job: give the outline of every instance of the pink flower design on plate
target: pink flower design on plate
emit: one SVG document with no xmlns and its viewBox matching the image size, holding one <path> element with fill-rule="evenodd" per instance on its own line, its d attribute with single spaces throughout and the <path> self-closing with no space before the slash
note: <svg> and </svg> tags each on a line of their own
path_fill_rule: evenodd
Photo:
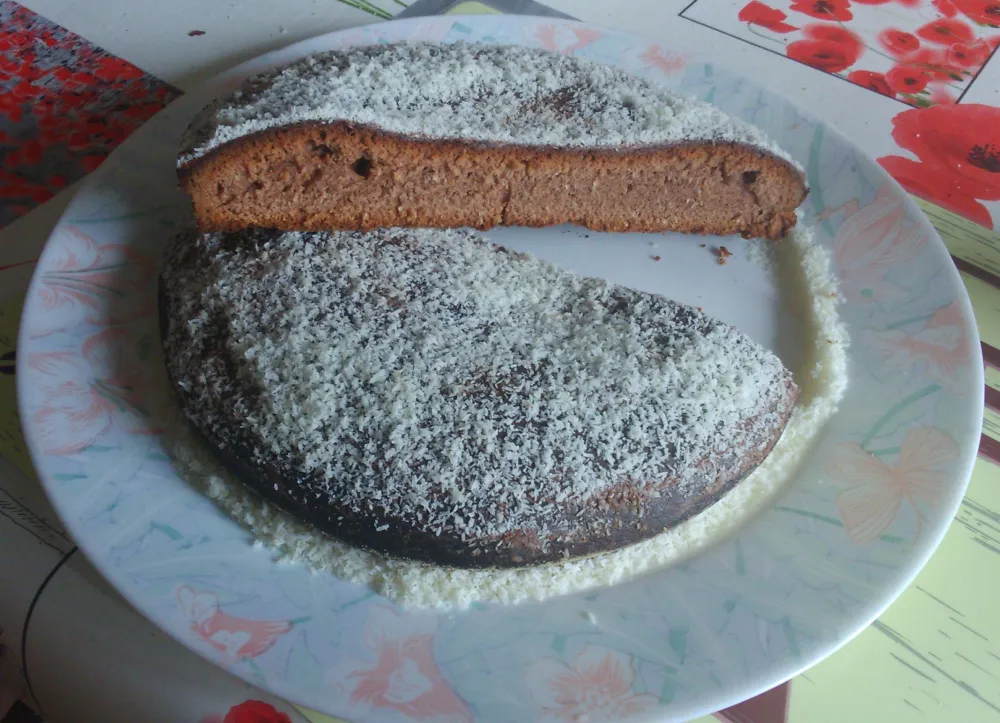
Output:
<svg viewBox="0 0 1000 723">
<path fill-rule="evenodd" d="M 649 65 L 657 68 L 664 73 L 668 75 L 672 74 L 681 70 L 685 67 L 687 60 L 686 56 L 665 50 L 660 46 L 656 44 L 652 44 L 638 57 Z"/>
<path fill-rule="evenodd" d="M 144 379 L 141 373 L 140 340 L 134 333 L 121 329 L 109 329 L 85 339 L 79 352 L 60 351 L 36 354 L 29 357 L 28 365 L 40 373 L 39 382 L 44 404 L 32 415 L 45 453 L 61 455 L 72 454 L 85 449 L 114 426 L 128 433 L 151 434 L 156 432 L 143 405 Z"/>
<path fill-rule="evenodd" d="M 123 324 L 151 313 L 153 296 L 150 292 L 150 284 L 155 272 L 155 264 L 152 259 L 126 246 L 114 244 L 101 245 L 75 227 L 68 226 L 60 236 L 52 258 L 41 275 L 38 290 L 42 309 L 46 312 L 43 325 L 32 329 L 31 336 L 38 337 L 74 326 L 83 321 L 113 325 Z"/>
<path fill-rule="evenodd" d="M 397 712 L 409 719 L 439 723 L 471 723 L 472 716 L 465 704 L 453 691 L 438 668 L 433 655 L 433 634 L 427 631 L 407 629 L 400 617 L 393 612 L 381 608 L 376 611 L 366 627 L 364 638 L 366 645 L 375 655 L 375 662 L 362 667 L 356 667 L 330 681 L 337 687 L 346 687 L 350 705 L 372 706 Z"/>
<path fill-rule="evenodd" d="M 858 210 L 843 221 L 834 240 L 835 262 L 840 271 L 842 292 L 848 300 L 857 303 L 879 303 L 888 302 L 905 297 L 905 291 L 883 277 L 886 271 L 891 267 L 916 256 L 927 241 L 925 233 L 916 225 L 907 221 L 901 201 L 881 192 L 876 200 Z"/>
<path fill-rule="evenodd" d="M 933 507 L 937 504 L 949 475 L 942 467 L 957 457 L 958 449 L 953 439 L 939 430 L 927 426 L 910 429 L 899 449 L 896 465 L 889 465 L 854 442 L 839 445 L 827 467 L 828 474 L 836 482 L 847 487 L 837 495 L 836 503 L 845 527 L 852 541 L 859 545 L 868 543 L 876 539 L 887 530 L 895 518 L 904 499 L 909 502 L 917 514 L 918 524 L 922 525 L 923 519 L 918 503 Z"/>
<path fill-rule="evenodd" d="M 911 335 L 898 328 L 867 334 L 869 350 L 876 356 L 881 359 L 886 369 L 908 372 L 915 368 L 924 368 L 928 376 L 942 386 L 958 390 L 956 372 L 969 362 L 969 343 L 960 307 L 956 301 L 935 311 L 921 330 Z"/>
<path fill-rule="evenodd" d="M 543 49 L 569 54 L 588 45 L 603 36 L 602 32 L 583 27 L 571 27 L 570 30 L 575 39 L 568 45 L 561 47 L 557 36 L 558 28 L 553 25 L 544 25 L 538 28 L 537 37 L 539 43 Z"/>
<path fill-rule="evenodd" d="M 192 631 L 212 647 L 234 659 L 252 658 L 260 655 L 272 647 L 278 638 L 291 630 L 292 623 L 285 621 L 257 621 L 234 616 L 222 611 L 216 594 L 211 592 L 198 592 L 188 586 L 183 586 L 177 590 L 177 598 L 184 613 L 188 616 Z"/>
<path fill-rule="evenodd" d="M 619 721 L 653 709 L 659 700 L 651 694 L 635 694 L 632 689 L 636 676 L 630 655 L 588 645 L 574 656 L 570 665 L 551 658 L 543 658 L 530 664 L 526 671 L 526 681 L 533 703 L 542 712 L 538 723 L 579 723 L 584 720 Z"/>
</svg>

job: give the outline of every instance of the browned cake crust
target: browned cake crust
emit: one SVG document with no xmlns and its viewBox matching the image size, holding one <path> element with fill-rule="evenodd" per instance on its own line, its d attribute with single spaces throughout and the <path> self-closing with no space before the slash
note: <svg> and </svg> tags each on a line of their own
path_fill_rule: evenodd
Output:
<svg viewBox="0 0 1000 723">
<path fill-rule="evenodd" d="M 236 230 L 252 226 L 291 230 L 364 229 L 393 226 L 490 228 L 499 225 L 545 226 L 571 222 L 599 231 L 667 231 L 780 239 L 795 223 L 795 210 L 807 195 L 802 175 L 787 162 L 755 148 L 729 143 L 697 142 L 636 150 L 540 148 L 490 145 L 476 142 L 413 139 L 346 122 L 308 123 L 263 131 L 220 146 L 180 169 L 181 184 L 192 200 L 200 228 L 205 231 Z"/>
<path fill-rule="evenodd" d="M 644 328 L 650 355 L 670 357 L 711 336 L 726 335 L 723 354 L 748 362 L 735 373 L 754 377 L 760 400 L 749 414 L 728 418 L 702 447 L 688 445 L 696 436 L 686 426 L 707 424 L 699 406 L 652 407 L 655 423 L 634 454 L 663 459 L 668 470 L 676 461 L 685 471 L 643 479 L 613 477 L 601 493 L 583 496 L 572 491 L 587 470 L 568 468 L 547 481 L 502 478 L 502 486 L 456 505 L 447 488 L 423 484 L 414 513 L 400 512 L 400 501 L 415 494 L 400 478 L 420 476 L 441 457 L 415 457 L 413 445 L 394 446 L 381 435 L 362 436 L 335 420 L 309 443 L 346 451 L 350 470 L 330 478 L 312 471 L 271 432 L 251 420 L 276 402 L 248 365 L 249 349 L 266 337 L 293 343 L 294 328 L 265 316 L 286 302 L 296 308 L 305 304 L 317 327 L 342 318 L 350 334 L 355 324 L 374 329 L 373 314 L 405 331 L 409 305 L 423 303 L 420 322 L 429 313 L 433 289 L 453 290 L 456 284 L 428 277 L 415 285 L 395 284 L 391 303 L 378 305 L 378 295 L 360 302 L 335 292 L 345 268 L 360 281 L 343 280 L 344 290 L 369 281 L 381 258 L 391 254 L 402 270 L 409 254 L 432 260 L 450 248 L 477 243 L 452 232 L 418 233 L 391 230 L 362 234 L 279 234 L 261 231 L 178 238 L 171 246 L 160 289 L 161 324 L 168 369 L 186 414 L 227 467 L 264 498 L 339 540 L 392 556 L 465 568 L 525 566 L 616 549 L 667 530 L 716 502 L 767 457 L 785 427 L 799 393 L 790 375 L 772 356 L 738 333 L 690 308 L 655 296 L 587 280 L 585 287 L 608 328 Z M 430 398 L 497 421 L 496 454 L 480 449 L 456 418 L 435 422 L 430 407 L 417 410 L 421 424 L 434 431 L 433 443 L 460 439 L 469 456 L 459 484 L 468 491 L 506 466 L 504 448 L 529 458 L 533 440 L 546 439 L 546 425 L 558 424 L 560 403 L 571 413 L 586 417 L 585 403 L 556 401 L 576 393 L 559 366 L 534 362 L 528 349 L 523 361 L 497 371 L 458 371 L 460 383 L 446 383 Z M 513 488 L 526 497 L 516 522 L 495 533 L 472 533 L 449 523 L 431 523 L 422 510 L 453 509 L 467 520 L 515 519 L 504 494 Z M 597 471 L 631 443 L 622 437 L 610 447 L 591 441 L 577 463 Z M 540 267 L 498 248 L 479 250 L 472 257 L 484 265 Z M 481 329 L 490 339 L 469 336 L 465 344 L 510 359 L 503 345 L 504 330 Z M 285 270 L 294 278 L 311 278 L 330 292 L 307 300 L 285 279 Z M 559 389 L 552 403 L 532 413 L 525 404 L 535 389 Z M 626 426 L 637 424 L 642 412 L 620 398 L 611 411 L 623 413 Z M 459 292 L 460 305 L 445 303 L 446 320 L 477 313 Z M 250 285 L 242 309 L 217 301 L 236 287 Z M 371 493 L 356 496 L 363 475 L 371 481 Z M 278 368 L 274 379 L 297 375 L 302 370 Z M 338 247 L 351 260 L 338 269 Z M 365 395 L 377 389 L 361 374 Z M 393 369 L 404 377 L 411 372 L 397 362 Z M 421 384 L 437 389 L 437 381 L 420 377 Z M 372 455 L 363 463 L 351 449 Z M 369 414 L 358 406 L 348 416 Z M 586 425 L 570 435 L 588 435 Z M 601 399 L 620 393 L 609 388 Z M 632 403 L 642 407 L 643 394 Z"/>
</svg>

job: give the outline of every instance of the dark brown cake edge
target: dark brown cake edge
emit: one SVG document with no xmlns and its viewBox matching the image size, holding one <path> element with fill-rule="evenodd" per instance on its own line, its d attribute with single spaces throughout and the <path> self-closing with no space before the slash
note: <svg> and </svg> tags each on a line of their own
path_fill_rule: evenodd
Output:
<svg viewBox="0 0 1000 723">
<path fill-rule="evenodd" d="M 221 441 L 190 419 L 185 392 L 174 380 L 167 365 L 168 379 L 191 427 L 217 460 L 256 495 L 292 516 L 309 524 L 328 537 L 381 555 L 429 564 L 467 569 L 527 567 L 614 551 L 648 539 L 671 528 L 710 507 L 757 468 L 769 454 L 782 435 L 799 395 L 798 387 L 789 380 L 779 413 L 781 421 L 763 444 L 751 439 L 746 446 L 750 451 L 739 458 L 734 451 L 699 465 L 708 469 L 737 468 L 730 476 L 704 482 L 699 494 L 685 497 L 669 479 L 658 485 L 623 483 L 581 508 L 567 507 L 567 517 L 575 517 L 577 525 L 571 538 L 542 541 L 535 532 L 509 533 L 499 538 L 464 540 L 413 529 L 375 504 L 362 516 L 345 505 L 318 503 L 307 494 L 308 478 L 276 463 L 254 464 L 252 434 L 237 426 L 229 430 L 234 440 Z M 169 324 L 169 306 L 162 278 L 157 292 L 161 339 L 166 340 Z M 648 489 L 655 486 L 660 490 L 658 498 L 649 499 Z M 617 523 L 609 526 L 608 511 L 614 511 Z M 746 421 L 747 431 L 755 428 L 756 417 Z M 599 540 L 589 536 L 594 530 L 604 533 Z"/>
</svg>

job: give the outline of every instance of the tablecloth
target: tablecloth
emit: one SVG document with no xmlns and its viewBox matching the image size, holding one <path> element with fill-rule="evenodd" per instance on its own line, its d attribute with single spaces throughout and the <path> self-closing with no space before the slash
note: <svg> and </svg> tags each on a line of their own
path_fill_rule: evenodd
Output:
<svg viewBox="0 0 1000 723">
<path fill-rule="evenodd" d="M 937 203 L 920 202 L 948 245 L 974 303 L 987 367 L 984 432 L 969 492 L 943 545 L 915 582 L 879 620 L 836 654 L 784 686 L 719 715 L 734 721 L 812 723 L 839 721 L 1000 721 L 1000 621 L 990 612 L 1000 584 L 1000 237 L 991 230 L 1000 197 L 1000 116 L 989 115 L 1000 103 L 1000 61 L 995 61 L 1000 10 L 991 0 L 879 0 L 628 2 L 617 4 L 552 0 L 556 12 L 656 36 L 663 48 L 661 63 L 667 74 L 691 61 L 709 59 L 743 67 L 801 103 L 862 97 L 851 114 L 832 112 L 829 120 L 874 156 L 909 190 Z M 291 3 L 199 3 L 183 0 L 169 6 L 110 0 L 87 12 L 68 0 L 35 0 L 24 5 L 0 0 L 0 227 L 0 364 L 0 502 L 0 683 L 0 711 L 42 709 L 51 721 L 113 720 L 97 709 L 109 701 L 132 719 L 151 720 L 149 710 L 163 710 L 166 720 L 237 723 L 241 720 L 332 720 L 274 699 L 216 670 L 155 630 L 106 587 L 68 540 L 33 480 L 14 410 L 14 334 L 23 293 L 42 241 L 76 183 L 148 116 L 211 72 L 301 37 L 406 13 L 499 13 L 498 5 L 466 0 L 426 0 L 410 10 L 401 0 L 297 0 Z M 955 157 L 918 145 L 911 136 L 935 132 L 933 116 L 969 127 L 965 175 L 956 170 Z M 88 675 L 96 666 L 60 660 L 71 642 L 88 647 L 93 658 L 113 667 L 114 675 Z M 845 32 L 838 47 L 818 47 L 817 21 L 835 24 Z M 504 8 L 541 15 L 550 9 L 527 0 Z M 909 43 L 912 53 L 928 52 L 910 64 L 899 62 Z M 8 551 L 24 550 L 15 564 Z M 150 41 L 168 33 L 170 42 Z"/>
</svg>

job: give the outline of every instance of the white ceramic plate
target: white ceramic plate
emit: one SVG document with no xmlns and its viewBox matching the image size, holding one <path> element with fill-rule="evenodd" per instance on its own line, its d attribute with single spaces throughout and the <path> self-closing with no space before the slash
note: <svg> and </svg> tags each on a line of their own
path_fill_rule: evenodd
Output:
<svg viewBox="0 0 1000 723">
<path fill-rule="evenodd" d="M 128 139 L 81 189 L 47 244 L 28 296 L 19 345 L 19 390 L 24 428 L 36 466 L 55 507 L 87 556 L 131 603 L 169 633 L 228 670 L 285 698 L 355 721 L 569 721 L 684 720 L 734 704 L 787 679 L 833 651 L 874 619 L 914 577 L 945 533 L 963 493 L 975 455 L 981 425 L 983 380 L 977 334 L 968 300 L 947 252 L 920 211 L 887 175 L 843 138 L 774 94 L 708 65 L 686 67 L 665 48 L 634 36 L 574 23 L 510 16 L 418 19 L 380 24 L 316 38 L 249 62 L 175 103 Z M 293 565 L 277 565 L 232 521 L 177 474 L 157 431 L 163 410 L 153 402 L 166 385 L 158 343 L 155 298 L 158 253 L 187 212 L 172 170 L 180 133 L 195 110 L 240 79 L 313 52 L 352 45 L 414 39 L 491 41 L 559 49 L 623 68 L 711 101 L 762 128 L 805 165 L 812 190 L 804 208 L 820 242 L 832 249 L 846 302 L 841 311 L 851 333 L 851 384 L 841 410 L 828 425 L 815 455 L 779 499 L 738 535 L 687 562 L 614 588 L 522 606 L 484 606 L 450 615 L 405 612 L 365 590 Z M 724 268 L 692 238 L 659 238 L 653 263 L 649 237 L 554 229 L 505 229 L 490 236 L 581 271 L 691 302 L 776 348 L 781 318 L 768 277 L 739 254 Z M 855 459 L 860 447 L 871 454 L 860 467 L 835 463 Z"/>
</svg>

